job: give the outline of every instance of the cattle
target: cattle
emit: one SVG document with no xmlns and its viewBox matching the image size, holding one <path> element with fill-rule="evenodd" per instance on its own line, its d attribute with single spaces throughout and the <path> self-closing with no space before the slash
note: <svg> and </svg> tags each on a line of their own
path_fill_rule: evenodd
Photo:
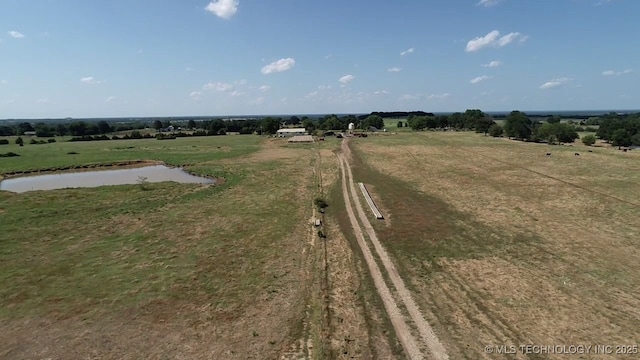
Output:
<svg viewBox="0 0 640 360">
<path fill-rule="evenodd" d="M 588 150 L 588 152 L 592 153 L 593 151 L 592 150 Z"/>
<path fill-rule="evenodd" d="M 574 153 L 574 156 L 580 156 L 580 153 Z"/>
<path fill-rule="evenodd" d="M 545 156 L 551 156 L 551 153 L 549 152 L 545 154 L 547 155 Z"/>
<path fill-rule="evenodd" d="M 629 150 L 627 149 L 623 149 L 623 152 L 627 152 Z"/>
</svg>

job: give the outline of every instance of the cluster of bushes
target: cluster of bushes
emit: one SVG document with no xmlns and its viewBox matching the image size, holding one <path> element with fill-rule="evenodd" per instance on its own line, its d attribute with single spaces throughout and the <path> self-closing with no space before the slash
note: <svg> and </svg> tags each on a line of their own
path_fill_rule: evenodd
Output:
<svg viewBox="0 0 640 360">
<path fill-rule="evenodd" d="M 5 145 L 9 144 L 9 140 L 7 139 L 0 139 L 0 145 Z"/>
<path fill-rule="evenodd" d="M 575 129 L 576 131 L 581 132 L 597 132 L 598 129 L 590 126 L 583 127 L 581 126 L 577 126 Z"/>
<path fill-rule="evenodd" d="M 8 152 L 6 153 L 0 153 L 0 157 L 15 157 L 20 156 L 20 155 L 13 152 Z"/>
<path fill-rule="evenodd" d="M 166 134 L 160 133 L 156 135 L 156 139 L 159 140 L 165 140 L 176 139 L 176 135 Z"/>
<path fill-rule="evenodd" d="M 43 140 L 38 140 L 32 139 L 30 140 L 30 144 L 35 145 L 40 144 L 55 143 L 56 141 L 55 139 L 51 138 L 50 137 L 47 141 Z"/>
<path fill-rule="evenodd" d="M 599 127 L 596 134 L 598 137 L 611 143 L 615 146 L 632 146 L 630 145 L 640 146 L 640 114 L 634 114 L 623 116 L 614 113 L 603 116 L 599 120 Z"/>
</svg>

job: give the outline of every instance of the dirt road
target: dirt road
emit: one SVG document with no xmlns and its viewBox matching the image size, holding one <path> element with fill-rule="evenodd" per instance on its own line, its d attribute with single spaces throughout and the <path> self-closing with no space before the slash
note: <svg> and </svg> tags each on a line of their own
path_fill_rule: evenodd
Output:
<svg viewBox="0 0 640 360">
<path fill-rule="evenodd" d="M 409 291 L 406 287 L 395 266 L 380 242 L 357 197 L 357 192 L 354 184 L 352 172 L 349 164 L 350 152 L 347 138 L 342 143 L 342 154 L 338 155 L 340 161 L 342 176 L 342 188 L 346 207 L 350 221 L 355 232 L 358 243 L 362 251 L 377 290 L 381 297 L 396 334 L 408 357 L 412 359 L 420 359 L 424 358 L 423 350 L 431 358 L 440 360 L 449 359 L 446 350 L 424 318 Z M 365 239 L 364 234 L 356 217 L 351 199 L 355 205 L 356 212 L 384 268 L 397 292 L 397 296 L 408 312 L 410 319 L 403 315 L 399 308 L 397 303 L 388 287 Z M 407 321 L 412 322 L 419 334 L 422 341 L 418 342 L 416 338 L 412 333 Z"/>
</svg>

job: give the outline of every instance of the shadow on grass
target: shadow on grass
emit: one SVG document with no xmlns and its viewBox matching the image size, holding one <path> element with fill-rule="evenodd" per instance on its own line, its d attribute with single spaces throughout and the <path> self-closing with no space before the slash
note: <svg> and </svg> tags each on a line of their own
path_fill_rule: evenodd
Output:
<svg viewBox="0 0 640 360">
<path fill-rule="evenodd" d="M 512 237 L 499 228 L 493 228 L 476 220 L 470 215 L 456 209 L 437 197 L 424 193 L 408 182 L 397 178 L 390 174 L 383 174 L 366 164 L 365 156 L 357 147 L 352 145 L 352 152 L 354 181 L 362 182 L 373 185 L 380 201 L 389 212 L 388 225 L 382 222 L 375 222 L 374 226 L 379 237 L 386 247 L 396 258 L 409 260 L 413 264 L 422 268 L 422 275 L 428 276 L 431 272 L 440 270 L 440 259 L 458 260 L 465 259 L 478 259 L 488 256 L 517 257 L 523 247 L 539 241 L 533 234 L 522 233 Z M 401 261 L 400 266 L 404 267 Z"/>
</svg>

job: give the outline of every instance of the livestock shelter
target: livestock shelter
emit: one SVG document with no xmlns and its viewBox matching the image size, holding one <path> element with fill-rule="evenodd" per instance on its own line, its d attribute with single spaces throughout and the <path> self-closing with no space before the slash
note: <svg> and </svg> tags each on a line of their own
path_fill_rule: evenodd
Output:
<svg viewBox="0 0 640 360">
<path fill-rule="evenodd" d="M 299 136 L 306 135 L 308 134 L 305 128 L 284 128 L 286 129 L 281 129 L 277 131 L 277 137 L 286 137 Z"/>
<path fill-rule="evenodd" d="M 303 135 L 301 136 L 294 136 L 289 139 L 288 140 L 289 143 L 311 143 L 315 141 L 311 135 Z"/>
</svg>

